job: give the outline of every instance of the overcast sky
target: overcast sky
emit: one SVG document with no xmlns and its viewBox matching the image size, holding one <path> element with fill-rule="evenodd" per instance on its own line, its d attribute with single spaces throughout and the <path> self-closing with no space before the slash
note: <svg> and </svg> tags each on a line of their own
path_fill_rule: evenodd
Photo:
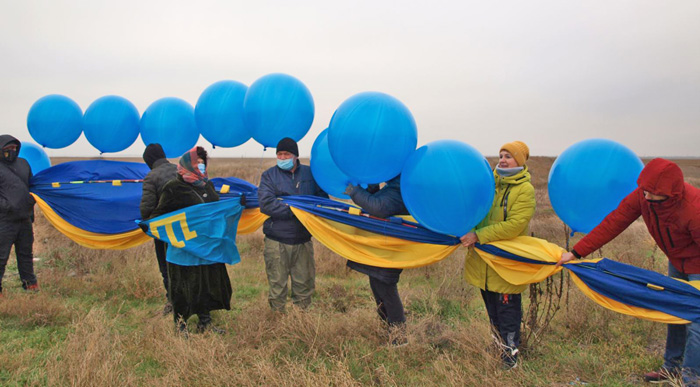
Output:
<svg viewBox="0 0 700 387">
<path fill-rule="evenodd" d="M 412 111 L 418 126 L 418 146 L 439 139 L 455 139 L 471 144 L 486 155 L 495 155 L 502 143 L 518 139 L 527 143 L 533 155 L 558 155 L 574 142 L 599 136 L 621 142 L 641 156 L 700 156 L 700 1 L 440 1 L 257 1 L 156 1 L 140 0 L 30 1 L 0 0 L 0 131 L 32 142 L 26 127 L 27 111 L 38 98 L 53 93 L 69 96 L 85 110 L 95 99 L 112 93 L 127 98 L 143 113 L 151 102 L 171 95 L 195 104 L 202 91 L 217 80 L 232 79 L 248 85 L 267 73 L 282 72 L 295 76 L 307 85 L 315 99 L 316 113 L 312 127 L 300 144 L 301 155 L 309 155 L 314 138 L 327 126 L 334 110 L 347 98 L 361 91 L 380 91 L 397 97 Z M 96 156 L 100 154 L 83 137 L 65 149 L 47 150 L 50 156 Z M 261 157 L 263 147 L 252 140 L 238 148 L 217 148 L 212 156 Z M 145 147 L 139 137 L 133 146 L 115 156 L 140 155 Z M 211 146 L 200 136 L 199 145 Z"/>
</svg>

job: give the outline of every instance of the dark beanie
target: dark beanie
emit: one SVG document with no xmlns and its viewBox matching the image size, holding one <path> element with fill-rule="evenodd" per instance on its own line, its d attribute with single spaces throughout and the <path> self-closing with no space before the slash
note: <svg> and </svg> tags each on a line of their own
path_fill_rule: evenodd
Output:
<svg viewBox="0 0 700 387">
<path fill-rule="evenodd" d="M 161 145 L 157 143 L 152 143 L 147 146 L 143 154 L 143 159 L 146 163 L 150 169 L 153 169 L 153 164 L 158 160 L 167 158 Z"/>
<path fill-rule="evenodd" d="M 285 151 L 289 152 L 298 157 L 299 156 L 298 147 L 296 141 L 288 137 L 286 137 L 279 141 L 278 146 L 277 144 L 276 152 Z"/>
</svg>

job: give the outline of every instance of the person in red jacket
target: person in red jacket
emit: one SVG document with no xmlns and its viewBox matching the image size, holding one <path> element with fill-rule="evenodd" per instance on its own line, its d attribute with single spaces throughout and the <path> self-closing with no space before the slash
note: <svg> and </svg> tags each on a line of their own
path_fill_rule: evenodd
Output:
<svg viewBox="0 0 700 387">
<path fill-rule="evenodd" d="M 618 207 L 612 212 L 595 228 L 575 245 L 571 252 L 564 252 L 558 265 L 587 255 L 598 249 L 616 237 L 641 215 L 649 232 L 669 260 L 668 276 L 689 281 L 700 281 L 700 190 L 684 182 L 682 171 L 675 163 L 661 158 L 656 158 L 649 162 L 641 172 L 637 182 L 639 187 L 624 198 Z M 681 374 L 686 385 L 698 387 L 700 378 L 700 322 L 692 322 L 686 325 L 669 324 L 664 362 L 661 370 L 645 374 L 645 381 L 663 381 L 673 374 Z"/>
</svg>

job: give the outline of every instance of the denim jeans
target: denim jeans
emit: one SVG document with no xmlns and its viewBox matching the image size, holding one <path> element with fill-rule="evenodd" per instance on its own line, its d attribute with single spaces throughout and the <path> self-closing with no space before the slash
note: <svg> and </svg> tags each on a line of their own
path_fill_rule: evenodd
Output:
<svg viewBox="0 0 700 387">
<path fill-rule="evenodd" d="M 684 325 L 668 324 L 667 333 L 666 351 L 664 357 L 664 363 L 663 367 L 668 370 L 675 371 L 682 367 L 682 375 L 685 386 L 700 386 L 700 323 L 696 322 Z M 689 281 L 700 281 L 700 274 L 684 274 L 678 271 L 674 266 L 669 263 L 669 269 L 668 274 L 670 277 L 677 278 Z"/>
</svg>

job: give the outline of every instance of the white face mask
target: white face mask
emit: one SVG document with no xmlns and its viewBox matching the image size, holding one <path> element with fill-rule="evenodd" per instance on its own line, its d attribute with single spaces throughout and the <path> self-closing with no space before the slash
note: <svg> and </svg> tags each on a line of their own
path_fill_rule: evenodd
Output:
<svg viewBox="0 0 700 387">
<path fill-rule="evenodd" d="M 202 163 L 200 163 L 199 165 L 198 163 L 198 168 L 202 175 L 205 175 L 206 173 L 206 165 Z"/>
</svg>

